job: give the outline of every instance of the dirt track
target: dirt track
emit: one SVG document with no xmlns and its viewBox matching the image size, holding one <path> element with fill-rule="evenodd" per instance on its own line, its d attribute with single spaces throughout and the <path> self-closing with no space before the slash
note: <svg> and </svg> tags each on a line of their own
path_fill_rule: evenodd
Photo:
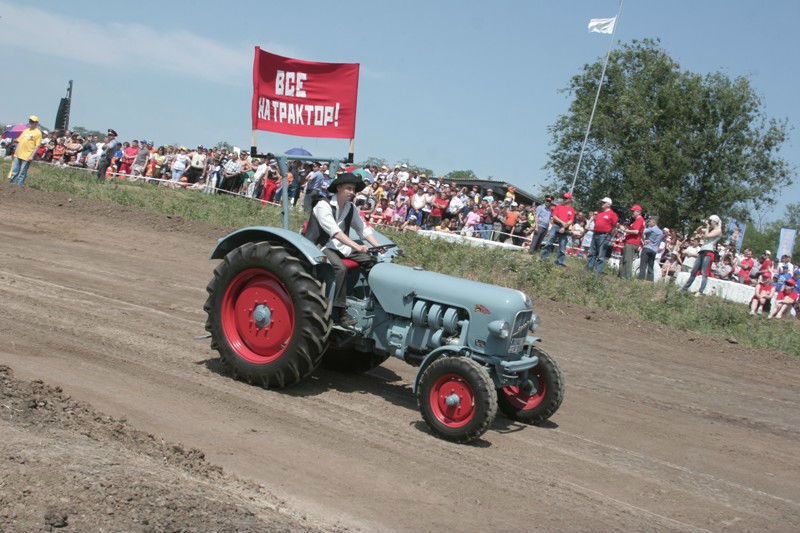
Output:
<svg viewBox="0 0 800 533">
<path fill-rule="evenodd" d="M 800 531 L 800 361 L 782 353 L 746 350 L 734 345 L 551 302 L 536 302 L 543 317 L 543 347 L 557 358 L 567 378 L 566 400 L 548 428 L 528 427 L 502 418 L 473 446 L 454 445 L 433 437 L 422 422 L 409 386 L 417 370 L 393 359 L 375 371 L 356 377 L 319 371 L 306 383 L 287 391 L 268 391 L 238 382 L 223 374 L 207 340 L 192 339 L 203 333 L 205 288 L 214 264 L 206 258 L 224 229 L 0 184 L 0 364 L 9 366 L 18 380 L 40 380 L 89 405 L 86 416 L 32 417 L 23 410 L 66 405 L 57 391 L 29 391 L 42 385 L 5 381 L 0 396 L 0 468 L 0 531 L 37 530 L 53 527 L 53 511 L 71 515 L 64 530 L 198 530 L 227 529 L 209 520 L 211 501 L 232 512 L 227 530 L 321 529 L 420 531 L 522 531 L 545 530 L 705 531 Z M 117 498 L 88 482 L 92 479 L 119 486 L 141 487 Z M 163 449 L 182 450 L 174 461 L 163 459 Z M 199 453 L 206 454 L 203 469 L 190 468 Z M 91 409 L 128 422 L 115 432 L 120 423 L 92 413 Z M 170 510 L 183 495 L 195 504 Z M 51 398 L 39 407 L 25 396 Z M 165 523 L 158 509 L 180 522 Z M 153 515 L 144 525 L 135 516 Z"/>
</svg>

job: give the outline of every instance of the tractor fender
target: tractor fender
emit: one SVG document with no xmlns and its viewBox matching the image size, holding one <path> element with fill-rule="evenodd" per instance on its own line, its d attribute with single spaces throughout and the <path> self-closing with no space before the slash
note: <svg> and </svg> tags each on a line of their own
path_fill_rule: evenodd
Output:
<svg viewBox="0 0 800 533">
<path fill-rule="evenodd" d="M 231 251 L 248 242 L 261 242 L 265 241 L 282 246 L 298 257 L 303 257 L 313 266 L 323 263 L 327 263 L 327 257 L 313 243 L 298 233 L 282 228 L 259 226 L 253 226 L 238 230 L 219 239 L 215 248 L 211 254 L 210 259 L 222 259 Z"/>
<path fill-rule="evenodd" d="M 530 335 L 526 335 L 525 344 L 524 343 L 526 355 L 532 355 L 533 345 L 538 342 L 541 342 L 541 339 L 542 338 Z"/>
<path fill-rule="evenodd" d="M 416 393 L 421 376 L 430 364 L 441 357 L 452 356 L 458 356 L 462 350 L 469 350 L 467 346 L 449 345 L 437 348 L 428 353 L 420 365 L 413 384 L 412 392 Z"/>
</svg>

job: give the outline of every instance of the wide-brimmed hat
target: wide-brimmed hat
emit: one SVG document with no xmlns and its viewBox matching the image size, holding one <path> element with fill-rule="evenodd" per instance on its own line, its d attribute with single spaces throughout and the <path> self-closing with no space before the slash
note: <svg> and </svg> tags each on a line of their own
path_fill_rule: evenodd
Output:
<svg viewBox="0 0 800 533">
<path fill-rule="evenodd" d="M 351 183 L 355 185 L 355 191 L 358 192 L 365 188 L 365 184 L 360 177 L 352 173 L 347 172 L 338 175 L 331 183 L 328 187 L 328 191 L 335 193 L 340 185 Z"/>
</svg>

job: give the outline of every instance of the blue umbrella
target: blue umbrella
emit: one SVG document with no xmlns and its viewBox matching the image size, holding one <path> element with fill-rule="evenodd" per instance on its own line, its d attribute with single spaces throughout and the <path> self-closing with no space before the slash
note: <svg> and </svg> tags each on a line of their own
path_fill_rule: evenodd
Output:
<svg viewBox="0 0 800 533">
<path fill-rule="evenodd" d="M 363 168 L 353 169 L 352 173 L 360 176 L 365 182 L 370 184 L 374 182 L 374 178 L 372 174 L 367 170 Z"/>
<path fill-rule="evenodd" d="M 308 151 L 302 148 L 293 148 L 288 150 L 284 153 L 287 155 L 306 156 L 312 156 L 312 154 Z"/>
</svg>

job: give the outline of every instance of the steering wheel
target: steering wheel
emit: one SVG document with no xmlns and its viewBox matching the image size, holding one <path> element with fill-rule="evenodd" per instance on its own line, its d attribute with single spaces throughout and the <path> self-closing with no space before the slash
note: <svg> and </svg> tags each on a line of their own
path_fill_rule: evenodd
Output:
<svg viewBox="0 0 800 533">
<path fill-rule="evenodd" d="M 380 254 L 386 253 L 390 249 L 398 247 L 396 244 L 386 244 L 384 245 L 376 246 L 368 248 L 366 252 L 368 254 L 376 257 Z"/>
</svg>

